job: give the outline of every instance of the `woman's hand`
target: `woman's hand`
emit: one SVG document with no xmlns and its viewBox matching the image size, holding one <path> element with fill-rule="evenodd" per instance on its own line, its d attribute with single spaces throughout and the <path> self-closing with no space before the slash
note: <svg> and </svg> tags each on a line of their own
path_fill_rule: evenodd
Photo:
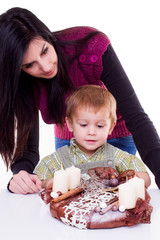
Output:
<svg viewBox="0 0 160 240">
<path fill-rule="evenodd" d="M 27 173 L 26 171 L 22 170 L 17 174 L 13 175 L 13 177 L 10 182 L 9 186 L 9 190 L 15 193 L 20 194 L 25 194 L 39 192 L 41 189 L 41 181 L 38 177 L 37 175 Z"/>
</svg>

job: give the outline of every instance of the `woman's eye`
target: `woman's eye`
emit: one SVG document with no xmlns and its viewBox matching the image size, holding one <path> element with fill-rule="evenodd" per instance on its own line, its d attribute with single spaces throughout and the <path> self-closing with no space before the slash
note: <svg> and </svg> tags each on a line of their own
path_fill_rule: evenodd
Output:
<svg viewBox="0 0 160 240">
<path fill-rule="evenodd" d="M 28 64 L 24 67 L 27 69 L 32 67 L 34 65 L 31 63 L 29 64 Z"/>
<path fill-rule="evenodd" d="M 48 47 L 47 47 L 43 50 L 42 54 L 46 54 L 48 50 Z"/>
</svg>

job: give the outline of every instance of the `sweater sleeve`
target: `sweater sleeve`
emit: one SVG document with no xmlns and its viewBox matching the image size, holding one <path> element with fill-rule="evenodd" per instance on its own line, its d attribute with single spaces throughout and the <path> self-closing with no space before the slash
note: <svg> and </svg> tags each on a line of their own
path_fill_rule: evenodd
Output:
<svg viewBox="0 0 160 240">
<path fill-rule="evenodd" d="M 102 74 L 101 79 L 104 83 L 109 91 L 113 94 L 117 102 L 117 107 L 125 121 L 126 125 L 128 129 L 131 133 L 134 139 L 136 146 L 143 161 L 149 168 L 155 176 L 155 181 L 160 189 L 160 140 L 155 128 L 152 123 L 148 116 L 144 111 L 129 80 L 124 70 L 111 45 L 109 45 L 107 49 L 102 58 L 103 64 L 103 70 Z"/>
<path fill-rule="evenodd" d="M 24 150 L 23 155 L 23 156 L 15 161 L 11 167 L 11 172 L 12 170 L 13 174 L 17 174 L 19 171 L 24 170 L 28 172 L 29 173 L 33 173 L 33 171 L 35 167 L 39 160 L 39 119 L 37 115 L 37 118 L 35 122 L 34 126 L 29 136 L 28 142 L 27 144 L 27 148 Z"/>
</svg>

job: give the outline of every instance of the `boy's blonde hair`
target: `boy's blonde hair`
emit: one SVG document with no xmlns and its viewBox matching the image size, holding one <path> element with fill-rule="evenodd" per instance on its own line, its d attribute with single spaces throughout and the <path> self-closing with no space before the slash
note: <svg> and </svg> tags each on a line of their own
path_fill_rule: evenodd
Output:
<svg viewBox="0 0 160 240">
<path fill-rule="evenodd" d="M 66 103 L 67 108 L 66 111 L 66 116 L 70 119 L 72 119 L 73 115 L 75 114 L 78 107 L 92 108 L 96 113 L 101 107 L 105 107 L 109 110 L 110 114 L 111 122 L 112 123 L 116 122 L 117 118 L 116 113 L 116 101 L 112 94 L 107 90 L 99 86 L 95 85 L 83 85 L 77 89 L 67 98 Z"/>
</svg>

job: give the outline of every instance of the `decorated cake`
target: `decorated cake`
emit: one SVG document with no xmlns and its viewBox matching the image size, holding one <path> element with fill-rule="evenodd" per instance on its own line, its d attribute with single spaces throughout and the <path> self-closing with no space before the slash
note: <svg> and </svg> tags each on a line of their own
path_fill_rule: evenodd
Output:
<svg viewBox="0 0 160 240">
<path fill-rule="evenodd" d="M 82 229 L 112 228 L 123 226 L 131 226 L 140 223 L 150 223 L 150 219 L 152 210 L 152 206 L 150 204 L 150 197 L 145 188 L 141 188 L 141 179 L 136 178 L 133 170 L 128 170 L 119 174 L 116 170 L 108 167 L 104 168 L 98 168 L 90 169 L 86 175 L 86 173 L 81 175 L 81 180 L 80 185 L 72 189 L 65 193 L 58 192 L 56 197 L 52 194 L 52 190 L 43 190 L 40 194 L 41 198 L 47 203 L 50 203 L 50 211 L 53 217 L 61 221 L 65 224 L 73 226 Z"/>
</svg>

